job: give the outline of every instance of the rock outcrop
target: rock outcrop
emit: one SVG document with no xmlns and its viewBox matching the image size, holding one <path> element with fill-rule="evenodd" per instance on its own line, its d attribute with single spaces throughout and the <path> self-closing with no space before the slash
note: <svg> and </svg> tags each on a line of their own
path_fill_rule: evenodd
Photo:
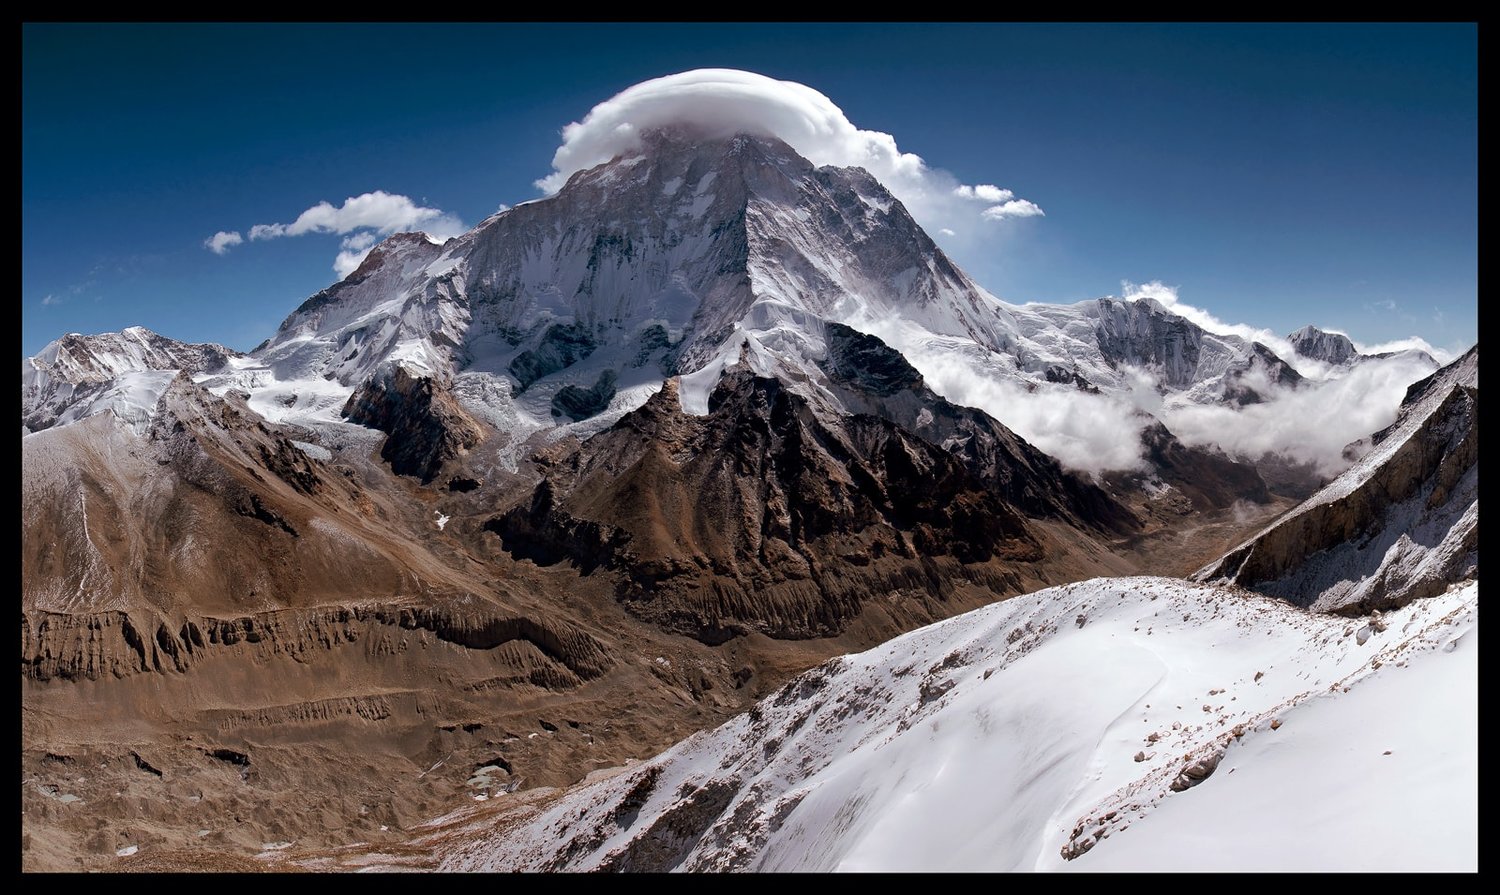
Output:
<svg viewBox="0 0 1500 895">
<path fill-rule="evenodd" d="M 881 594 L 910 594 L 914 604 L 946 598 L 960 582 L 978 583 L 998 594 L 1014 593 L 1023 580 L 1017 569 L 1044 559 L 1044 542 L 1020 509 L 992 484 L 1003 476 L 975 474 L 976 458 L 938 447 L 886 419 L 861 413 L 834 427 L 819 419 L 806 401 L 780 383 L 742 368 L 727 372 L 711 396 L 705 418 L 682 413 L 672 383 L 609 430 L 564 456 L 544 461 L 544 478 L 525 502 L 486 523 L 512 555 L 545 564 L 568 560 L 587 573 L 601 568 L 618 574 L 617 596 L 635 615 L 711 643 L 751 631 L 791 638 L 836 635 Z M 1026 487 L 1017 473 L 1012 490 L 1025 497 Z"/>
<path fill-rule="evenodd" d="M 381 448 L 381 455 L 398 475 L 418 476 L 424 484 L 431 482 L 447 463 L 462 455 L 482 439 L 482 430 L 438 380 L 410 372 L 398 364 L 387 376 L 371 379 L 350 397 L 343 411 L 345 418 L 383 431 L 388 435 Z"/>
<path fill-rule="evenodd" d="M 567 688 L 598 677 L 613 664 L 598 640 L 573 626 L 496 612 L 493 608 L 465 607 L 450 602 L 427 605 L 370 604 L 273 611 L 228 618 L 189 616 L 180 620 L 115 611 L 81 614 L 41 611 L 21 612 L 22 678 L 42 682 L 57 679 L 75 681 L 153 673 L 185 673 L 219 655 L 239 654 L 261 664 L 274 661 L 308 663 L 316 651 L 334 650 L 346 644 L 363 643 L 366 650 L 395 652 L 402 632 L 428 632 L 436 640 L 481 653 L 496 651 L 500 664 L 512 666 L 519 680 L 551 689 Z"/>
</svg>

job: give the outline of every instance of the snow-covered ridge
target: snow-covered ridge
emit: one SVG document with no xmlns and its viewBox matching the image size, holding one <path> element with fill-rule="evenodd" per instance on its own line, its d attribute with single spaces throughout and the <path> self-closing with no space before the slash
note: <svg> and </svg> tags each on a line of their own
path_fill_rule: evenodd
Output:
<svg viewBox="0 0 1500 895">
<path fill-rule="evenodd" d="M 115 415 L 130 418 L 135 422 L 141 413 L 149 413 L 172 374 L 180 370 L 191 375 L 222 370 L 241 354 L 214 343 L 186 344 L 136 325 L 118 332 L 93 335 L 69 334 L 48 344 L 35 356 L 21 361 L 22 425 L 31 431 L 68 423 L 111 408 L 121 411 Z"/>
<path fill-rule="evenodd" d="M 1477 345 L 1453 363 L 1411 386 L 1394 423 L 1350 448 L 1365 452 L 1361 460 L 1290 512 L 1194 576 L 1201 580 L 1233 582 L 1322 610 L 1396 605 L 1440 588 L 1456 576 L 1477 575 L 1478 501 L 1478 354 Z"/>
<path fill-rule="evenodd" d="M 864 653 L 836 659 L 794 680 L 748 712 L 617 777 L 573 791 L 526 824 L 448 844 L 442 869 L 796 870 L 1315 869 L 1473 869 L 1477 864 L 1477 583 L 1366 621 L 1310 614 L 1242 591 L 1157 578 L 1099 579 L 1013 598 L 911 633 Z M 1373 833 L 1400 840 L 1400 849 L 1368 849 Z M 1196 849 L 1174 848 L 1183 830 L 1191 831 Z"/>
</svg>

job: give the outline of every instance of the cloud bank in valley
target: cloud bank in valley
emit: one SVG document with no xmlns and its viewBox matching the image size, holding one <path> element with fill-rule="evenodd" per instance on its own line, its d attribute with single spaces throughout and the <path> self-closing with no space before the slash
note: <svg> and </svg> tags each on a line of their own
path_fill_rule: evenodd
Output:
<svg viewBox="0 0 1500 895">
<path fill-rule="evenodd" d="M 535 184 L 548 194 L 558 191 L 572 174 L 639 148 L 641 132 L 670 125 L 691 125 L 714 138 L 743 133 L 779 137 L 816 165 L 862 166 L 882 182 L 925 227 L 950 234 L 959 225 L 1043 215 L 1041 207 L 993 184 L 965 185 L 946 171 L 928 166 L 920 156 L 900 150 L 892 134 L 857 128 L 827 96 L 805 85 L 732 69 L 699 69 L 642 82 L 593 107 L 583 120 L 566 125 L 553 159 L 553 171 Z"/>
<path fill-rule="evenodd" d="M 1251 405 L 1193 404 L 1183 396 L 1162 392 L 1151 370 L 1122 367 L 1123 386 L 1094 395 L 1067 384 L 1029 381 L 1017 376 L 1011 359 L 956 340 L 938 339 L 904 321 L 864 319 L 857 324 L 902 352 L 936 392 L 957 403 L 982 409 L 1072 470 L 1094 475 L 1143 469 L 1142 431 L 1158 419 L 1185 444 L 1219 449 L 1240 459 L 1257 460 L 1269 452 L 1313 467 L 1319 474 L 1331 477 L 1349 466 L 1343 448 L 1394 422 L 1408 385 L 1434 371 L 1433 360 L 1414 351 L 1337 366 L 1297 357 L 1306 379 L 1296 388 L 1280 385 L 1258 367 L 1242 381 L 1264 399 Z M 1289 362 L 1295 357 L 1288 342 L 1265 330 L 1226 322 L 1179 300 L 1174 289 L 1155 283 L 1125 289 L 1128 299 L 1152 298 L 1212 333 L 1261 341 Z M 1451 358 L 1421 342 L 1422 349 L 1444 363 Z"/>
<path fill-rule="evenodd" d="M 876 336 L 901 353 L 922 375 L 928 387 L 954 403 L 983 410 L 1070 469 L 1095 475 L 1114 470 L 1136 470 L 1143 467 L 1143 450 L 1139 434 L 1148 421 L 1130 401 L 1109 394 L 1085 392 L 1068 385 L 1024 381 L 1013 377 L 1014 363 L 1011 357 L 990 352 L 973 342 L 949 338 L 934 339 L 922 326 L 898 318 L 863 316 L 853 322 L 860 330 Z"/>
<path fill-rule="evenodd" d="M 1266 378 L 1248 383 L 1267 398 L 1264 402 L 1240 407 L 1225 405 L 1166 405 L 1161 414 L 1164 423 L 1187 445 L 1214 445 L 1231 454 L 1255 459 L 1269 452 L 1314 466 L 1321 475 L 1334 476 L 1350 464 L 1343 456 L 1343 447 L 1393 423 L 1409 385 L 1433 372 L 1433 365 L 1413 355 L 1398 355 L 1391 358 L 1364 361 L 1298 388 L 1277 387 Z"/>
<path fill-rule="evenodd" d="M 290 223 L 255 224 L 248 231 L 249 241 L 259 241 L 310 234 L 333 234 L 343 236 L 332 268 L 342 278 L 357 268 L 375 244 L 385 237 L 402 231 L 420 231 L 440 240 L 461 234 L 467 229 L 459 218 L 438 208 L 421 206 L 407 196 L 377 190 L 345 199 L 341 205 L 336 206 L 325 200 L 303 211 Z M 238 231 L 221 232 L 205 241 L 205 246 L 216 254 L 224 254 L 229 247 L 245 242 Z"/>
</svg>

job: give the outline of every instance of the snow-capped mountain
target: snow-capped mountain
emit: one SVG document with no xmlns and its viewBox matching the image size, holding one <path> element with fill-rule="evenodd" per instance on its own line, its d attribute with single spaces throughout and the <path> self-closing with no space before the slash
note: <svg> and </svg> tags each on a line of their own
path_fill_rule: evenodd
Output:
<svg viewBox="0 0 1500 895">
<path fill-rule="evenodd" d="M 1298 355 L 1331 364 L 1343 364 L 1358 356 L 1359 352 L 1348 337 L 1339 333 L 1330 333 L 1308 325 L 1288 335 L 1287 338 Z"/>
<path fill-rule="evenodd" d="M 120 332 L 88 336 L 72 333 L 48 344 L 37 356 L 22 359 L 21 370 L 23 434 L 107 411 L 136 424 L 143 420 L 177 370 L 197 375 L 217 372 L 240 354 L 217 344 L 185 344 L 139 327 L 130 327 Z"/>
<path fill-rule="evenodd" d="M 307 301 L 256 354 L 282 378 L 328 375 L 349 386 L 392 360 L 430 371 L 509 374 L 515 396 L 536 386 L 551 398 L 565 385 L 594 388 L 608 372 L 617 383 L 635 380 L 634 369 L 684 375 L 683 406 L 700 414 L 720 369 L 738 361 L 742 342 L 757 373 L 781 377 L 820 404 L 827 400 L 815 362 L 827 354 L 822 324 L 833 321 L 880 335 L 897 349 L 956 350 L 971 356 L 986 375 L 1019 378 L 1039 387 L 1127 387 L 1126 368 L 1152 373 L 1164 390 L 1188 393 L 1197 401 L 1237 397 L 1238 380 L 1259 365 L 1279 383 L 1295 382 L 1298 374 L 1261 345 L 1206 332 L 1153 301 L 1098 300 L 1070 306 L 1006 305 L 969 281 L 882 186 L 861 169 L 815 167 L 775 138 L 745 136 L 701 142 L 682 130 L 647 134 L 641 152 L 577 174 L 556 196 L 507 210 L 441 247 L 412 234 L 388 239 L 348 279 Z"/>
<path fill-rule="evenodd" d="M 575 175 L 557 196 L 511 208 L 439 248 L 408 234 L 388 241 L 345 281 L 308 301 L 257 354 L 280 373 L 332 375 L 348 385 L 388 359 L 447 357 L 447 368 L 512 373 L 520 390 L 597 352 L 613 352 L 617 363 L 669 353 L 667 369 L 691 374 L 724 353 L 737 356 L 742 332 L 762 364 L 774 357 L 817 357 L 817 321 L 839 316 L 838 307 L 860 304 L 877 312 L 900 306 L 928 309 L 925 320 L 941 332 L 968 334 L 994 346 L 1005 342 L 992 313 L 976 306 L 973 285 L 943 256 L 883 187 L 860 169 L 817 169 L 777 139 L 745 137 L 702 143 L 676 131 L 648 134 L 643 152 Z"/>
<path fill-rule="evenodd" d="M 1205 330 L 1151 298 L 1091 300 L 1070 305 L 1005 304 L 975 284 L 942 252 L 882 185 L 860 168 L 816 167 L 776 138 L 745 136 L 708 141 L 678 127 L 649 132 L 638 151 L 576 174 L 556 195 L 495 214 L 467 234 L 438 244 L 421 234 L 398 234 L 377 245 L 353 273 L 303 303 L 251 356 L 230 363 L 184 362 L 181 366 L 216 393 L 240 389 L 267 419 L 319 426 L 347 417 L 361 388 L 390 393 L 396 367 L 446 393 L 471 416 L 510 434 L 498 462 L 512 470 L 530 444 L 597 432 L 646 400 L 670 376 L 681 376 L 678 395 L 687 412 L 701 415 L 723 369 L 744 360 L 756 374 L 779 379 L 829 419 L 852 412 L 825 371 L 831 323 L 878 337 L 910 362 L 940 394 L 985 381 L 1007 389 L 983 408 L 1050 450 L 1068 442 L 1016 409 L 1013 397 L 1086 401 L 1078 413 L 1107 414 L 1139 440 L 1151 423 L 1142 388 L 1170 403 L 1248 405 L 1302 381 L 1295 367 L 1258 342 Z M 1105 463 L 1074 449 L 1063 460 L 1091 471 L 1138 467 L 1143 447 Z M 1319 357 L 1336 355 L 1341 337 L 1305 330 L 1299 343 Z M 61 398 L 22 397 L 55 409 L 22 420 L 33 429 L 62 417 Z M 158 370 L 165 361 L 142 359 L 135 366 Z"/>
</svg>

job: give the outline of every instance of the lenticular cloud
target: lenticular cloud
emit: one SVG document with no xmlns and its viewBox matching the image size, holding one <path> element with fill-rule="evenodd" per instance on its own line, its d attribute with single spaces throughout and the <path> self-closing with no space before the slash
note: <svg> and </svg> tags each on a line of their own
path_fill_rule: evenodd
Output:
<svg viewBox="0 0 1500 895">
<path fill-rule="evenodd" d="M 919 155 L 900 151 L 892 134 L 857 128 L 827 96 L 805 85 L 732 69 L 700 69 L 638 83 L 594 107 L 582 121 L 569 124 L 562 130 L 563 141 L 553 157 L 553 172 L 535 183 L 548 194 L 558 191 L 572 174 L 638 149 L 642 132 L 666 126 L 691 126 L 713 139 L 742 133 L 779 137 L 816 165 L 861 166 L 881 181 L 923 225 L 934 229 L 1041 214 L 1041 209 L 1029 200 L 1016 200 L 1012 191 L 989 184 L 964 185 L 946 171 L 929 167 Z"/>
</svg>

